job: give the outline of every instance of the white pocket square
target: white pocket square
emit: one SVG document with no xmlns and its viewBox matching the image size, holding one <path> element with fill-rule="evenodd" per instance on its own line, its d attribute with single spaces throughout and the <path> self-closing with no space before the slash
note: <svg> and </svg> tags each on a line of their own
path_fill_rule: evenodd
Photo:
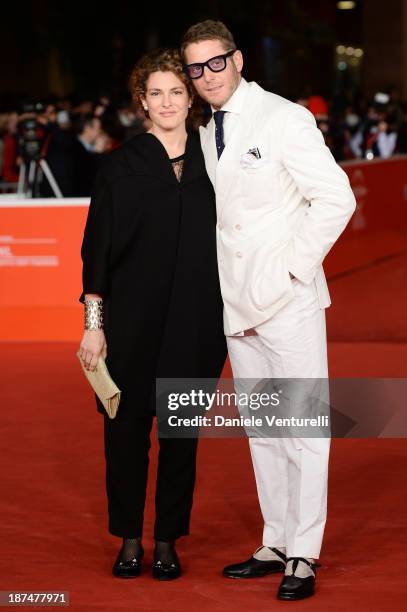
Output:
<svg viewBox="0 0 407 612">
<path fill-rule="evenodd" d="M 257 158 L 253 153 L 249 153 L 242 154 L 240 158 L 240 166 L 243 168 L 255 168 L 260 167 L 270 162 L 267 158 Z"/>
</svg>

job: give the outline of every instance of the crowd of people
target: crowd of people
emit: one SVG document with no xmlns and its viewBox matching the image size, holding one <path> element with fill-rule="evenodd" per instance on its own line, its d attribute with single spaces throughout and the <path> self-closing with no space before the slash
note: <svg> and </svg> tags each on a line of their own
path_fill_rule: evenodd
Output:
<svg viewBox="0 0 407 612">
<path fill-rule="evenodd" d="M 407 102 L 401 103 L 395 90 L 388 93 L 378 91 L 371 100 L 360 99 L 358 102 L 348 103 L 344 97 L 340 97 L 329 105 L 321 96 L 310 96 L 306 98 L 299 98 L 297 102 L 307 107 L 315 116 L 318 126 L 324 135 L 325 141 L 338 162 L 353 159 L 359 159 L 388 158 L 396 154 L 407 154 Z"/>
<path fill-rule="evenodd" d="M 117 102 L 107 95 L 102 95 L 94 100 L 89 97 L 73 100 L 68 98 L 62 99 L 50 95 L 34 113 L 14 109 L 0 113 L 0 186 L 2 191 L 14 191 L 18 182 L 21 167 L 24 161 L 21 126 L 25 118 L 34 116 L 41 131 L 41 158 L 45 159 L 64 198 L 89 196 L 99 164 L 105 154 L 135 135 L 150 129 L 149 121 L 131 102 L 130 98 Z M 407 154 L 407 103 L 400 103 L 395 92 L 376 94 L 371 101 L 362 100 L 355 104 L 342 99 L 341 105 L 333 101 L 329 102 L 320 96 L 298 97 L 296 102 L 305 106 L 313 113 L 327 145 L 338 162 L 353 159 L 390 158 L 393 154 Z M 52 197 L 54 193 L 48 180 L 43 178 L 39 187 L 39 196 Z M 201 117 L 203 123 L 209 115 L 209 109 L 204 108 Z"/>
<path fill-rule="evenodd" d="M 49 99 L 35 105 L 27 111 L 28 104 L 21 112 L 14 110 L 0 114 L 0 179 L 12 190 L 18 182 L 21 167 L 26 161 L 25 151 L 30 148 L 24 139 L 33 140 L 32 131 L 36 132 L 40 150 L 38 155 L 31 155 L 45 160 L 63 197 L 78 197 L 89 196 L 99 165 L 106 153 L 118 147 L 128 139 L 150 128 L 148 119 L 132 108 L 131 103 L 127 100 L 114 104 L 110 97 L 104 95 L 95 100 L 85 98 L 74 105 L 71 100 Z M 48 180 L 44 177 L 39 186 L 39 196 L 51 198 L 54 194 Z M 35 128 L 25 129 L 25 123 L 30 119 L 35 121 Z"/>
</svg>

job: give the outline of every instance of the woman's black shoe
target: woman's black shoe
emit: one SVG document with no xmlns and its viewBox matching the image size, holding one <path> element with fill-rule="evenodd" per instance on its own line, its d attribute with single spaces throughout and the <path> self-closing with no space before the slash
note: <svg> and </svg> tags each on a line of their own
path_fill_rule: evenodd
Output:
<svg viewBox="0 0 407 612">
<path fill-rule="evenodd" d="M 181 574 L 181 569 L 179 563 L 174 563 L 174 562 L 170 564 L 166 563 L 162 563 L 161 561 L 157 561 L 153 563 L 152 570 L 152 574 L 154 578 L 162 581 L 165 580 L 170 580 L 178 578 Z"/>
<path fill-rule="evenodd" d="M 124 541 L 112 569 L 112 572 L 114 576 L 122 578 L 134 578 L 140 575 L 142 564 L 142 559 L 144 555 L 144 551 L 140 543 L 138 546 L 136 553 L 128 559 L 126 559 L 126 543 Z"/>
<path fill-rule="evenodd" d="M 155 579 L 164 581 L 165 580 L 170 580 L 178 578 L 181 574 L 180 562 L 172 542 L 156 542 L 156 547 L 154 553 L 154 561 L 152 567 L 152 575 Z"/>
</svg>

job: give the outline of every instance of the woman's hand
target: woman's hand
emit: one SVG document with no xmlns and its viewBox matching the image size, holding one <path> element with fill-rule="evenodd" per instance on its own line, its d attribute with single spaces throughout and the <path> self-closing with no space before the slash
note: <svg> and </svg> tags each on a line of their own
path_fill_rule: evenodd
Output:
<svg viewBox="0 0 407 612">
<path fill-rule="evenodd" d="M 103 329 L 98 329 L 94 330 L 85 330 L 80 346 L 79 352 L 85 368 L 92 372 L 95 368 L 100 354 L 106 360 L 107 352 L 107 345 Z"/>
</svg>

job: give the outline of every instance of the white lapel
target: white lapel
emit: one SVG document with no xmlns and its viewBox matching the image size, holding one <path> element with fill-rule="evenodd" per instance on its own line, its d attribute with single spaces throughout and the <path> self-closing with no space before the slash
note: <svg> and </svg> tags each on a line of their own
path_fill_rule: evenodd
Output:
<svg viewBox="0 0 407 612">
<path fill-rule="evenodd" d="M 222 207 L 227 198 L 227 194 L 228 188 L 233 186 L 236 177 L 229 178 L 227 173 L 223 172 L 225 166 L 231 162 L 238 163 L 241 155 L 248 151 L 241 149 L 247 141 L 251 142 L 252 125 L 256 116 L 258 106 L 261 101 L 264 91 L 256 82 L 251 82 L 249 91 L 245 100 L 241 114 L 228 142 L 227 142 L 219 160 L 217 156 L 215 134 L 215 124 L 212 116 L 206 127 L 200 126 L 199 130 L 201 145 L 205 160 L 205 164 L 208 175 L 215 189 L 221 184 L 227 188 L 222 190 Z"/>
<path fill-rule="evenodd" d="M 248 151 L 243 149 L 248 142 L 252 147 L 253 125 L 257 116 L 259 106 L 261 102 L 264 90 L 254 82 L 251 82 L 249 91 L 245 99 L 242 111 L 239 116 L 237 124 L 233 130 L 229 140 L 226 144 L 219 161 L 217 159 L 214 129 L 213 128 L 212 140 L 214 144 L 214 154 L 216 159 L 215 166 L 215 177 L 217 189 L 222 184 L 222 198 L 218 210 L 219 213 L 228 200 L 228 193 L 235 185 L 237 178 L 236 174 L 238 170 L 241 155 Z M 227 166 L 233 166 L 233 173 L 226 171 Z M 214 124 L 213 118 L 211 121 Z"/>
<path fill-rule="evenodd" d="M 206 127 L 200 126 L 199 131 L 201 143 L 201 147 L 204 155 L 206 169 L 209 177 L 213 185 L 215 186 L 216 169 L 218 162 L 216 150 L 214 123 L 214 121 L 212 117 Z"/>
<path fill-rule="evenodd" d="M 223 161 L 236 157 L 236 154 L 243 154 L 247 151 L 240 151 L 247 138 L 251 139 L 251 133 L 252 127 L 257 115 L 264 91 L 257 83 L 251 81 L 249 91 L 244 101 L 243 107 L 238 119 L 237 124 L 231 135 L 229 140 L 226 144 L 218 164 L 218 168 L 221 169 Z"/>
</svg>

